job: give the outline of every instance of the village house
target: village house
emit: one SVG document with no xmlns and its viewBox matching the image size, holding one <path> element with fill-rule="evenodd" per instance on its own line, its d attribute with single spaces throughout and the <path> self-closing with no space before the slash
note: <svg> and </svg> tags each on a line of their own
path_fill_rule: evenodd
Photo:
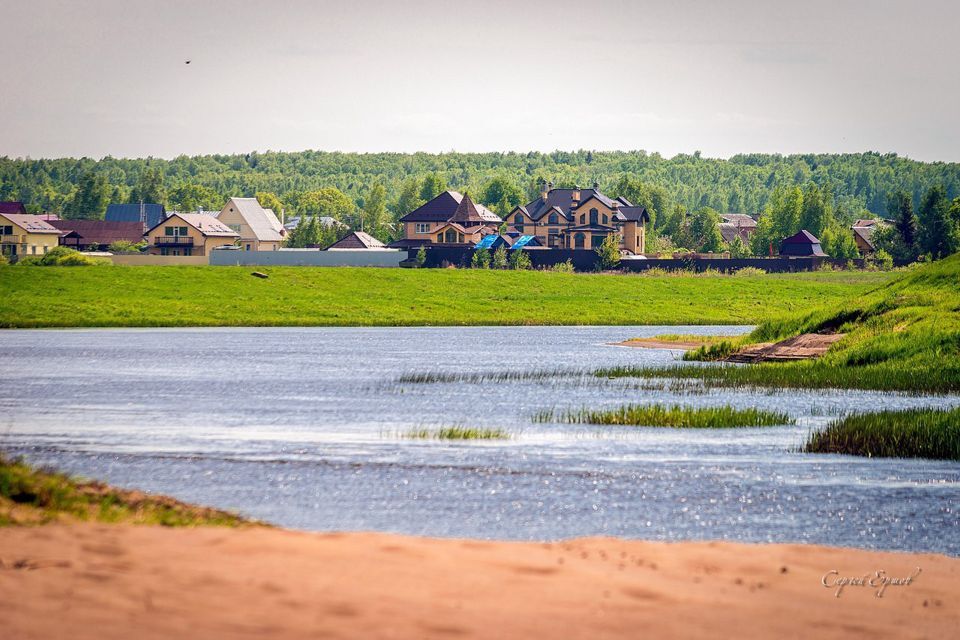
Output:
<svg viewBox="0 0 960 640">
<path fill-rule="evenodd" d="M 801 230 L 801 231 L 783 240 L 781 244 L 780 255 L 787 257 L 825 257 L 826 255 L 822 249 L 819 239 L 812 235 L 809 231 Z"/>
<path fill-rule="evenodd" d="M 110 244 L 120 241 L 127 241 L 135 244 L 143 241 L 143 229 L 140 222 L 115 222 L 100 220 L 50 220 L 48 223 L 61 231 L 60 244 L 80 251 L 97 250 L 106 250 Z"/>
<path fill-rule="evenodd" d="M 42 255 L 57 246 L 62 232 L 40 216 L 18 213 L 0 213 L 0 251 L 8 260 L 13 261 L 28 255 Z"/>
<path fill-rule="evenodd" d="M 599 185 L 595 183 L 591 189 L 569 188 L 565 189 L 553 188 L 552 183 L 543 183 L 541 197 L 523 206 L 517 206 L 507 217 L 508 231 L 523 235 L 535 235 L 541 245 L 553 248 L 580 249 L 591 250 L 598 248 L 609 235 L 620 235 L 620 249 L 632 254 L 643 254 L 646 249 L 646 225 L 650 220 L 649 214 L 643 206 L 635 206 L 623 197 L 611 199 L 599 191 Z"/>
<path fill-rule="evenodd" d="M 196 213 L 179 213 L 175 212 L 147 231 L 146 236 L 148 243 L 147 252 L 154 255 L 175 256 L 208 256 L 212 250 L 219 247 L 233 247 L 240 238 L 239 234 L 212 215 Z"/>
<path fill-rule="evenodd" d="M 326 250 L 377 250 L 386 249 L 387 245 L 374 237 L 362 231 L 352 231 L 326 248 Z"/>
<path fill-rule="evenodd" d="M 103 219 L 108 222 L 139 222 L 141 226 L 141 233 L 144 233 L 158 224 L 168 216 L 163 205 L 158 204 L 141 203 L 137 204 L 109 204 Z"/>
<path fill-rule="evenodd" d="M 239 235 L 241 248 L 247 251 L 278 251 L 286 235 L 286 230 L 272 210 L 263 208 L 256 198 L 244 198 L 234 197 L 229 199 L 222 209 L 215 217 Z"/>
<path fill-rule="evenodd" d="M 484 236 L 497 232 L 502 222 L 501 218 L 482 205 L 476 204 L 467 196 L 448 190 L 398 220 L 403 224 L 404 238 L 389 244 L 391 248 L 411 249 L 426 245 L 474 245 Z"/>
<path fill-rule="evenodd" d="M 0 214 L 27 214 L 27 210 L 23 202 L 19 201 L 2 201 L 0 204 Z"/>
<path fill-rule="evenodd" d="M 851 227 L 854 239 L 861 255 L 872 255 L 875 251 L 875 246 L 873 240 L 873 233 L 882 225 L 889 224 L 885 221 L 872 219 L 857 219 Z"/>
<path fill-rule="evenodd" d="M 729 244 L 738 236 L 745 244 L 749 242 L 751 236 L 757 227 L 757 223 L 754 218 L 746 214 L 732 213 L 720 214 L 720 221 L 719 228 L 725 242 Z"/>
</svg>

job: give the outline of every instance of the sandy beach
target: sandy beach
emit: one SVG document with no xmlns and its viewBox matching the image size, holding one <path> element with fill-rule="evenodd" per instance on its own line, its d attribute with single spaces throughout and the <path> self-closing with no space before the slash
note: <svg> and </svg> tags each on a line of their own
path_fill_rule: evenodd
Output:
<svg viewBox="0 0 960 640">
<path fill-rule="evenodd" d="M 950 637 L 960 625 L 960 559 L 928 554 L 902 554 L 797 545 L 748 545 L 725 543 L 661 543 L 595 538 L 553 543 L 512 543 L 430 539 L 371 533 L 316 534 L 258 527 L 235 529 L 82 524 L 0 528 L 0 614 L 5 638 L 239 638 L 255 636 L 277 638 L 654 638 L 887 637 Z M 879 570 L 894 578 L 914 577 L 910 585 L 891 585 L 877 598 L 878 587 L 847 585 L 839 595 L 821 582 L 873 574 Z"/>
</svg>

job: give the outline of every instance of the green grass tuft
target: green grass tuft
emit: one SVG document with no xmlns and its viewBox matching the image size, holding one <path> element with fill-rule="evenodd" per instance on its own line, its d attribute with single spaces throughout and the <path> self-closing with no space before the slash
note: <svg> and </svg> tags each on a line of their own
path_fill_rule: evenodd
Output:
<svg viewBox="0 0 960 640">
<path fill-rule="evenodd" d="M 488 428 L 466 427 L 457 425 L 434 429 L 420 428 L 406 432 L 403 437 L 414 439 L 464 440 L 481 440 L 510 439 L 510 434 L 501 428 Z"/>
<path fill-rule="evenodd" d="M 604 425 L 618 425 L 685 428 L 703 428 L 707 429 L 768 426 L 792 424 L 793 420 L 785 413 L 752 409 L 736 409 L 731 406 L 695 408 L 678 406 L 665 407 L 660 405 L 625 405 L 611 410 L 590 410 L 585 408 L 557 413 L 553 411 L 540 412 L 533 417 L 534 422 L 559 422 Z"/>
<path fill-rule="evenodd" d="M 960 460 L 960 409 L 914 409 L 902 411 L 888 411 L 848 415 L 832 422 L 824 429 L 811 434 L 802 450 L 808 453 L 834 453 L 876 457 L 922 458 L 949 460 Z"/>
</svg>

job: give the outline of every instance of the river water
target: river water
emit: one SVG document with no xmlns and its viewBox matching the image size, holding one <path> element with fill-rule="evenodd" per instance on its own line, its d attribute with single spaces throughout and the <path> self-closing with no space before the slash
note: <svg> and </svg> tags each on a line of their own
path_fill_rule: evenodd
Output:
<svg viewBox="0 0 960 640">
<path fill-rule="evenodd" d="M 242 512 L 284 526 L 312 530 L 372 530 L 436 536 L 547 540 L 593 534 L 664 540 L 709 539 L 817 543 L 858 547 L 960 554 L 960 463 L 805 454 L 796 452 L 808 433 L 842 412 L 960 404 L 960 398 L 851 391 L 664 390 L 649 382 L 557 375 L 531 379 L 468 379 L 435 383 L 399 382 L 410 373 L 578 371 L 619 364 L 671 364 L 680 352 L 610 346 L 622 339 L 666 333 L 736 334 L 748 327 L 701 327 L 543 327 L 115 329 L 2 332 L 4 345 L 0 353 L 0 447 L 30 460 L 114 483 Z M 758 429 L 681 430 L 532 423 L 538 410 L 614 406 L 627 402 L 771 408 L 788 412 L 798 424 Z M 454 425 L 500 427 L 513 435 L 504 441 L 425 441 L 401 437 L 413 428 Z"/>
</svg>

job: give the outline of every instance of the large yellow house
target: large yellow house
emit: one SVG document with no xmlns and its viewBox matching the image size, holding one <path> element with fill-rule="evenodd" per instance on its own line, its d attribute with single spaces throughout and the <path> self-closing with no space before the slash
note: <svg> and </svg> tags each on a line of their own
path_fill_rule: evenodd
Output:
<svg viewBox="0 0 960 640">
<path fill-rule="evenodd" d="M 60 237 L 63 232 L 48 223 L 42 216 L 25 214 L 4 213 L 0 215 L 0 251 L 8 260 L 13 261 L 28 255 L 42 255 L 58 245 Z"/>
<path fill-rule="evenodd" d="M 238 233 L 212 215 L 195 213 L 174 213 L 146 232 L 145 236 L 149 245 L 147 252 L 154 255 L 175 256 L 207 256 L 214 248 L 222 246 L 235 246 L 240 237 Z"/>
<path fill-rule="evenodd" d="M 619 235 L 621 249 L 633 254 L 645 253 L 645 237 L 646 225 L 651 220 L 647 211 L 643 206 L 635 206 L 623 197 L 612 199 L 600 192 L 596 182 L 591 189 L 570 188 L 566 189 L 554 188 L 551 183 L 544 183 L 539 198 L 523 206 L 516 207 L 507 217 L 508 232 L 536 236 L 542 245 L 555 248 L 595 250 L 609 235 Z"/>
<path fill-rule="evenodd" d="M 263 208 L 256 198 L 244 198 L 234 197 L 229 199 L 216 218 L 240 235 L 240 247 L 247 251 L 278 251 L 284 239 L 285 229 L 272 210 Z"/>
<path fill-rule="evenodd" d="M 401 218 L 404 231 L 403 239 L 391 243 L 389 247 L 409 249 L 425 245 L 474 245 L 483 237 L 491 233 L 496 233 L 502 221 L 498 216 L 482 205 L 474 203 L 469 196 L 448 190 Z"/>
</svg>

